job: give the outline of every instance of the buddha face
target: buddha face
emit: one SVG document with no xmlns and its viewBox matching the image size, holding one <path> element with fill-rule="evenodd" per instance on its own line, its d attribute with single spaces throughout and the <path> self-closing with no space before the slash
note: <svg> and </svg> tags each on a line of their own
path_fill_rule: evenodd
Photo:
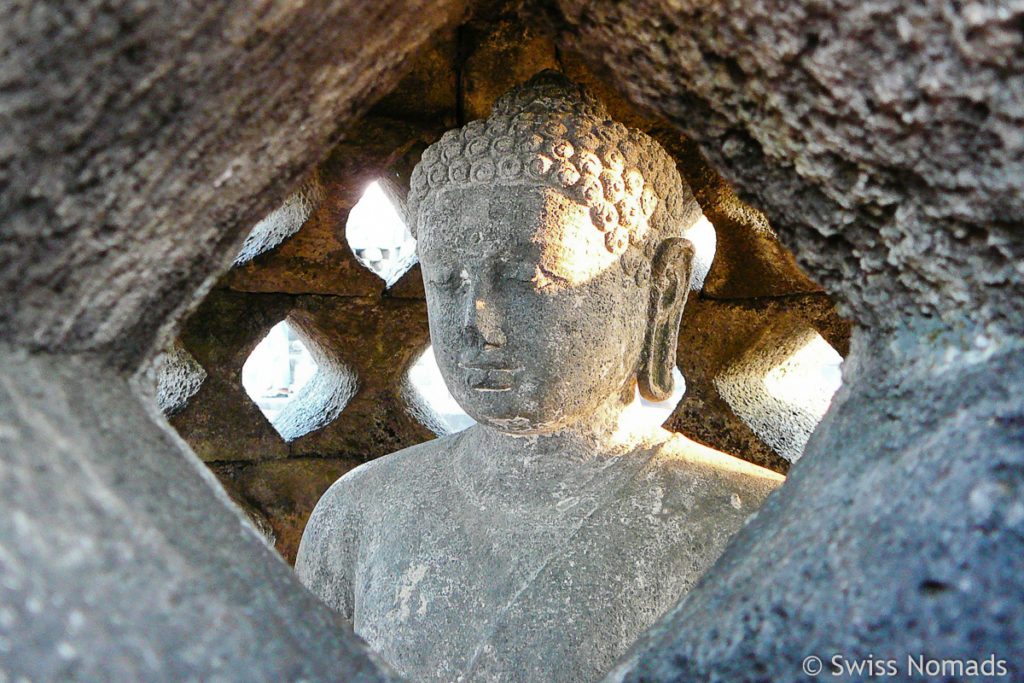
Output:
<svg viewBox="0 0 1024 683">
<path fill-rule="evenodd" d="M 647 297 L 605 246 L 605 235 L 594 226 L 587 208 L 551 188 L 521 186 L 494 186 L 439 191 L 422 206 L 418 249 L 425 284 L 432 344 L 444 379 L 456 400 L 475 420 L 510 433 L 531 434 L 549 432 L 593 416 L 611 397 L 631 395 L 647 324 Z"/>
</svg>

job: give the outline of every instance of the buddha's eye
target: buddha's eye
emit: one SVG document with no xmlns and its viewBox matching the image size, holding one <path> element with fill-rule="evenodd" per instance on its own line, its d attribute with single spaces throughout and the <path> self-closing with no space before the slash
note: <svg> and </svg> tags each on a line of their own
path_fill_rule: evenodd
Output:
<svg viewBox="0 0 1024 683">
<path fill-rule="evenodd" d="M 436 287 L 450 287 L 455 285 L 457 280 L 456 272 L 455 268 L 451 266 L 445 267 L 440 266 L 435 268 L 424 269 L 424 278 L 427 283 Z"/>
<path fill-rule="evenodd" d="M 454 266 L 431 268 L 425 272 L 425 282 L 430 286 L 435 289 L 453 292 L 457 291 L 462 292 L 468 287 L 469 281 L 469 275 L 466 269 Z"/>
</svg>

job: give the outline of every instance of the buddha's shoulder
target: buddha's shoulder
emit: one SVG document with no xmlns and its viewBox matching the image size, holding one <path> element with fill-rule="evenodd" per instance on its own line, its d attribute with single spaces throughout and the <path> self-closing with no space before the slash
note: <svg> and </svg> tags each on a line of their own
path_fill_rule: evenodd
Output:
<svg viewBox="0 0 1024 683">
<path fill-rule="evenodd" d="M 450 437 L 443 437 L 386 455 L 354 468 L 340 478 L 321 496 L 306 525 L 299 549 L 297 564 L 309 576 L 330 574 L 326 569 L 315 570 L 313 566 L 326 562 L 333 568 L 343 558 L 351 556 L 367 526 L 376 520 L 398 501 L 409 500 L 409 489 L 421 486 L 426 482 L 443 480 L 444 454 L 450 450 Z"/>
<path fill-rule="evenodd" d="M 448 480 L 446 469 L 450 467 L 451 452 L 460 435 L 456 434 L 443 437 L 419 444 L 385 455 L 363 464 L 346 473 L 334 483 L 322 497 L 318 507 L 330 507 L 355 509 L 366 503 L 375 504 L 383 500 L 393 499 L 410 489 Z"/>
<path fill-rule="evenodd" d="M 650 469 L 671 480 L 674 485 L 687 486 L 716 487 L 766 495 L 784 483 L 784 477 L 775 472 L 700 444 L 676 433 L 663 441 L 651 461 Z"/>
</svg>

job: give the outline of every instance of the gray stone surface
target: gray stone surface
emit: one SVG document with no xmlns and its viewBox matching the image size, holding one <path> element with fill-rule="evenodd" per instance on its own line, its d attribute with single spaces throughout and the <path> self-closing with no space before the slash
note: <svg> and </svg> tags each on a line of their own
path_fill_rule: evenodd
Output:
<svg viewBox="0 0 1024 683">
<path fill-rule="evenodd" d="M 297 191 L 285 198 L 284 202 L 256 224 L 246 238 L 234 262 L 236 266 L 250 261 L 260 254 L 274 248 L 287 238 L 298 231 L 319 206 L 325 195 L 325 189 L 318 176 L 314 174 Z"/>
<path fill-rule="evenodd" d="M 1024 65 L 1019 25 L 1024 9 L 1017 3 L 878 0 L 846 2 L 745 3 L 738 0 L 708 4 L 651 0 L 638 6 L 591 0 L 561 0 L 553 18 L 562 41 L 579 49 L 634 102 L 665 115 L 695 142 L 744 199 L 764 210 L 776 232 L 807 273 L 841 304 L 841 314 L 873 329 L 900 327 L 908 314 L 920 314 L 958 325 L 958 319 L 994 324 L 1013 337 L 1024 327 L 1021 217 L 1024 213 Z"/>
<path fill-rule="evenodd" d="M 462 3 L 433 0 L 377 3 L 372 12 L 356 1 L 319 6 L 304 2 L 275 6 L 221 0 L 183 8 L 146 0 L 113 8 L 97 0 L 67 8 L 61 3 L 12 2 L 0 9 L 3 36 L 0 184 L 3 239 L 0 243 L 0 324 L 8 340 L 39 350 L 81 351 L 118 359 L 122 368 L 135 366 L 169 340 L 161 338 L 194 301 L 190 297 L 235 258 L 249 229 L 281 203 L 340 136 L 346 125 L 397 82 L 404 62 L 435 31 L 462 13 Z"/>
<path fill-rule="evenodd" d="M 621 675 L 648 679 L 795 680 L 799 656 L 818 643 L 851 653 L 923 650 L 940 657 L 990 648 L 1022 662 L 1020 561 L 1021 249 L 1022 70 L 1019 3 L 978 2 L 616 3 L 565 1 L 555 16 L 560 64 L 576 47 L 636 104 L 668 115 L 767 217 L 785 245 L 860 325 L 843 398 L 822 425 L 788 484 L 677 613 L 642 646 Z M 310 5 L 215 2 L 201 5 L 15 2 L 4 5 L 0 102 L 0 329 L 5 344 L 84 357 L 3 352 L 0 542 L 6 550 L 19 529 L 40 532 L 4 555 L 1 607 L 10 607 L 19 625 L 2 664 L 34 679 L 190 678 L 278 679 L 322 659 L 312 678 L 345 678 L 346 651 L 317 631 L 288 632 L 309 605 L 261 550 L 249 553 L 251 537 L 184 456 L 168 434 L 142 419 L 122 377 L 167 340 L 163 334 L 236 252 L 247 229 L 284 199 L 354 117 L 408 65 L 410 50 L 461 8 L 415 1 L 404 3 Z M 153 602 L 180 575 L 194 579 L 184 601 Z M 83 615 L 58 624 L 59 605 L 87 602 Z M 134 507 L 126 510 L 110 492 L 129 489 Z M 84 653 L 79 669 L 66 669 L 62 658 Z M 84 538 L 85 553 L 56 551 Z M 86 623 L 70 643 L 63 637 L 71 624 Z M 458 89 L 446 73 L 442 101 Z M 169 505 L 174 517 L 146 527 Z M 236 465 L 273 469 L 280 461 Z M 150 543 L 150 553 L 123 552 Z M 246 583 L 255 572 L 272 580 Z"/>
<path fill-rule="evenodd" d="M 830 369 L 828 378 L 819 363 L 840 359 L 806 320 L 793 314 L 779 318 L 712 380 L 719 395 L 757 436 L 790 463 L 799 459 L 811 434 L 826 412 L 834 392 L 839 385 L 828 382 L 833 372 L 838 380 L 839 368 Z"/>
<path fill-rule="evenodd" d="M 295 396 L 288 401 L 274 421 L 274 427 L 285 441 L 292 441 L 311 432 L 324 428 L 337 418 L 359 389 L 358 377 L 349 367 L 331 358 L 329 362 L 324 362 L 323 357 L 318 358 L 316 352 L 312 350 L 311 355 L 318 360 L 318 370 Z"/>
<path fill-rule="evenodd" d="M 357 468 L 337 482 L 318 503 L 304 533 L 295 566 L 300 577 L 324 602 L 337 609 L 385 660 L 413 681 L 596 681 L 645 629 L 693 586 L 782 477 L 665 431 L 619 444 L 582 444 L 565 437 L 512 437 L 478 426 L 392 454 Z"/>
<path fill-rule="evenodd" d="M 895 660 L 902 675 L 909 671 L 908 656 L 939 659 L 982 660 L 992 655 L 1006 662 L 1009 681 L 1024 677 L 1024 615 L 1020 606 L 1024 588 L 1024 376 L 1024 348 L 957 349 L 947 337 L 938 351 L 919 337 L 941 333 L 934 327 L 872 339 L 856 333 L 843 389 L 782 488 L 765 505 L 694 591 L 642 640 L 606 681 L 865 680 L 865 676 L 831 676 L 831 658 Z M 824 660 L 825 673 L 815 680 L 801 672 L 803 658 L 814 655 Z M 940 677 L 917 675 L 911 680 L 936 680 Z"/>
<path fill-rule="evenodd" d="M 499 99 L 490 118 L 448 133 L 427 151 L 412 177 L 408 213 L 417 233 L 434 351 L 447 386 L 477 424 L 464 432 L 385 456 L 342 477 L 317 504 L 299 547 L 295 571 L 311 590 L 343 614 L 384 659 L 414 680 L 593 681 L 660 615 L 691 588 L 782 477 L 663 430 L 630 425 L 624 416 L 638 383 L 643 396 L 657 401 L 671 394 L 679 323 L 689 291 L 693 247 L 680 236 L 701 214 L 665 151 L 645 135 L 612 122 L 594 97 L 557 74 L 543 73 Z"/>
<path fill-rule="evenodd" d="M 191 397 L 193 397 L 207 377 L 206 371 L 186 349 L 176 340 L 160 356 L 157 361 L 157 404 L 165 414 L 170 415 L 180 411 Z"/>
<path fill-rule="evenodd" d="M 97 362 L 64 357 L 36 356 L 4 347 L 0 352 L 0 498 L 3 502 L 0 526 L 0 678 L 13 681 L 214 680 L 261 681 L 304 680 L 397 681 L 331 611 L 313 599 L 231 503 L 209 471 L 185 447 L 147 397 L 139 398 L 132 385 Z"/>
</svg>

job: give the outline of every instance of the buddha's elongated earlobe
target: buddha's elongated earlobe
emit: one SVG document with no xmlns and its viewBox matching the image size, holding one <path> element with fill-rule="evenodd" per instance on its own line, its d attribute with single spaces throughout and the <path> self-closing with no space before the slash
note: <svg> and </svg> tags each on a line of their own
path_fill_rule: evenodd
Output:
<svg viewBox="0 0 1024 683">
<path fill-rule="evenodd" d="M 644 352 L 638 377 L 639 391 L 644 398 L 653 401 L 666 400 L 672 393 L 674 386 L 672 371 L 675 364 L 678 334 L 682 313 L 690 288 L 694 247 L 688 239 L 673 236 L 663 241 L 653 259 L 650 287 L 650 302 Z"/>
</svg>

